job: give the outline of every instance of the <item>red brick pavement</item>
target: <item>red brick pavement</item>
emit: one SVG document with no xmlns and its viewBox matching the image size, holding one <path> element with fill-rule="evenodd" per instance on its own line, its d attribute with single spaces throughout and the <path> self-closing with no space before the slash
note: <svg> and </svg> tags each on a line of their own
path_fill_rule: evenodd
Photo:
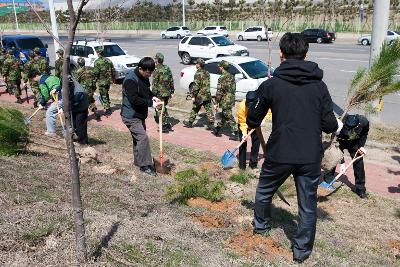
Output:
<svg viewBox="0 0 400 267">
<path fill-rule="evenodd" d="M 174 126 L 174 131 L 164 135 L 164 140 L 170 143 L 188 147 L 200 151 L 209 151 L 219 156 L 228 148 L 232 149 L 238 143 L 230 140 L 227 136 L 217 137 L 214 136 L 203 128 L 193 128 L 189 129 L 185 127 L 180 123 Z M 371 161 L 365 159 L 366 185 L 368 191 L 400 199 L 400 165 L 395 165 Z M 103 116 L 101 121 L 97 122 L 93 119 L 88 123 L 109 126 L 116 130 L 128 132 L 128 130 L 120 119 L 119 110 L 115 110 L 111 116 L 107 118 Z M 158 138 L 157 125 L 151 117 L 146 122 L 150 137 Z M 341 176 L 341 181 L 349 185 L 354 184 L 354 177 L 350 167 L 347 176 Z M 14 97 L 7 94 L 2 94 L 0 99 L 11 101 L 15 101 Z M 23 105 L 28 105 L 25 101 Z M 168 150 L 164 152 L 168 155 Z M 351 160 L 347 158 L 347 163 Z"/>
</svg>

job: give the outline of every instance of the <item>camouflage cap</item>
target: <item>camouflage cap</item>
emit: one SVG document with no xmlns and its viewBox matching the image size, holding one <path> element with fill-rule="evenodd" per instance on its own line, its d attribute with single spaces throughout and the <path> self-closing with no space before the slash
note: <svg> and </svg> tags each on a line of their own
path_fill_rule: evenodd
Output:
<svg viewBox="0 0 400 267">
<path fill-rule="evenodd" d="M 14 54 L 14 49 L 10 48 L 8 49 L 7 50 L 7 54 L 12 55 Z"/>
<path fill-rule="evenodd" d="M 41 52 L 40 48 L 39 47 L 35 47 L 34 50 L 35 55 L 36 54 L 40 54 Z"/>
<path fill-rule="evenodd" d="M 34 51 L 30 50 L 29 49 L 28 56 L 32 58 L 36 55 L 35 54 Z"/>
<path fill-rule="evenodd" d="M 205 63 L 204 59 L 200 58 L 199 57 L 196 61 L 196 64 L 198 64 L 202 66 L 206 65 L 205 64 Z"/>
<path fill-rule="evenodd" d="M 57 54 L 62 55 L 64 54 L 64 50 L 62 49 L 58 49 L 56 52 Z"/>
<path fill-rule="evenodd" d="M 159 60 L 157 61 L 161 63 L 164 61 L 164 55 L 162 53 L 158 52 L 157 54 L 156 52 L 155 59 Z"/>
<path fill-rule="evenodd" d="M 228 70 L 229 68 L 229 63 L 227 61 L 223 60 L 217 65 L 220 67 L 225 68 L 223 69 Z"/>
<path fill-rule="evenodd" d="M 80 57 L 79 57 L 77 61 L 77 63 L 81 66 L 85 66 L 85 62 L 84 58 Z"/>
<path fill-rule="evenodd" d="M 96 47 L 95 48 L 96 52 L 100 54 L 104 52 L 104 47 L 102 46 L 98 46 Z"/>
</svg>

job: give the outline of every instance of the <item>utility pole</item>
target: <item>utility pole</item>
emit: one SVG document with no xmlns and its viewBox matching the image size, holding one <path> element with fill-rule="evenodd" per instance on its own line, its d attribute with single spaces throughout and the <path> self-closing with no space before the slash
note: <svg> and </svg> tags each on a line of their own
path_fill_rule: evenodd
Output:
<svg viewBox="0 0 400 267">
<path fill-rule="evenodd" d="M 382 46 L 385 41 L 387 34 L 389 19 L 390 4 L 390 0 L 374 0 L 374 7 L 372 27 L 372 36 L 370 52 L 369 66 L 370 68 L 372 64 L 377 55 L 380 53 Z M 380 114 L 382 107 L 382 99 L 381 99 L 375 103 L 373 103 L 374 107 L 378 109 L 379 113 L 371 116 L 371 120 L 376 122 L 380 122 Z"/>
<path fill-rule="evenodd" d="M 182 0 L 182 10 L 183 22 L 183 26 L 185 26 L 185 0 Z"/>
<path fill-rule="evenodd" d="M 51 19 L 52 31 L 53 35 L 58 39 L 59 39 L 57 26 L 56 17 L 55 13 L 54 4 L 53 0 L 48 0 L 49 5 L 50 19 Z M 53 38 L 54 44 L 55 54 L 58 49 L 59 49 L 59 45 L 57 41 L 54 39 Z"/>
<path fill-rule="evenodd" d="M 15 17 L 16 27 L 17 32 L 19 32 L 19 26 L 17 16 L 15 4 L 15 1 L 13 0 L 13 8 Z"/>
</svg>

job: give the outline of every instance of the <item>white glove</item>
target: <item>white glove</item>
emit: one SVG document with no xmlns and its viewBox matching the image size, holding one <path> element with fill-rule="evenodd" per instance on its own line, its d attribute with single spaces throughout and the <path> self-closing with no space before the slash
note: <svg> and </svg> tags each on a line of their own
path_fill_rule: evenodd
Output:
<svg viewBox="0 0 400 267">
<path fill-rule="evenodd" d="M 366 155 L 367 153 L 366 154 L 366 149 L 364 147 L 360 147 L 359 150 L 360 152 L 361 150 L 362 154 Z"/>
<path fill-rule="evenodd" d="M 63 109 L 61 107 L 58 112 L 58 114 L 63 114 Z"/>
<path fill-rule="evenodd" d="M 339 135 L 341 130 L 342 130 L 343 126 L 343 122 L 337 118 L 335 119 L 337 119 L 338 127 L 338 128 L 335 133 L 337 135 Z"/>
<path fill-rule="evenodd" d="M 38 108 L 42 109 L 46 108 L 40 104 L 38 104 Z"/>
<path fill-rule="evenodd" d="M 162 104 L 161 100 L 156 97 L 154 97 L 152 98 L 153 104 L 153 108 L 156 108 L 162 105 Z"/>
<path fill-rule="evenodd" d="M 50 95 L 54 95 L 56 93 L 56 89 L 52 89 L 50 92 Z"/>
<path fill-rule="evenodd" d="M 346 169 L 346 167 L 344 163 L 343 162 L 340 166 L 340 173 L 345 173 Z"/>
<path fill-rule="evenodd" d="M 246 140 L 247 142 L 246 138 L 247 140 L 247 135 L 242 135 L 242 141 Z"/>
</svg>

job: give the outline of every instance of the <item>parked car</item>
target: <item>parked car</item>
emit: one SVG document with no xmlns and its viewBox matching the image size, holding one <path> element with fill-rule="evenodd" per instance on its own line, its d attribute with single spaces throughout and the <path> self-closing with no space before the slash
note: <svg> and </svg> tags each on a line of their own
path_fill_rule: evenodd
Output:
<svg viewBox="0 0 400 267">
<path fill-rule="evenodd" d="M 42 57 L 45 57 L 49 62 L 49 56 L 47 51 L 48 45 L 43 43 L 39 38 L 35 36 L 25 35 L 6 35 L 2 37 L 2 43 L 3 47 L 7 49 L 14 47 L 15 49 L 15 57 L 19 58 L 25 64 L 29 59 L 29 51 L 35 49 L 33 48 L 40 47 Z"/>
<path fill-rule="evenodd" d="M 385 39 L 387 43 L 391 43 L 393 40 L 398 39 L 400 38 L 400 31 L 393 31 L 389 30 L 388 32 L 387 30 L 387 35 Z M 372 44 L 371 43 L 371 35 L 365 35 L 367 36 L 362 36 L 359 38 L 358 39 L 358 43 L 364 45 L 364 46 Z"/>
<path fill-rule="evenodd" d="M 228 36 L 228 32 L 226 27 L 224 26 L 208 26 L 204 28 L 203 29 L 198 31 L 197 34 L 207 35 L 211 35 L 216 34 L 222 35 L 227 37 Z"/>
<path fill-rule="evenodd" d="M 227 61 L 230 65 L 229 72 L 235 75 L 236 85 L 236 94 L 235 96 L 236 100 L 241 100 L 245 98 L 247 92 L 250 91 L 256 90 L 262 82 L 268 79 L 268 67 L 266 63 L 258 59 L 250 57 L 228 56 L 229 57 L 218 58 L 207 60 L 205 63 L 205 68 L 210 74 L 210 85 L 211 93 L 214 97 L 217 89 L 218 79 L 221 74 L 217 65 L 223 60 Z M 181 70 L 180 75 L 180 84 L 181 88 L 186 90 L 190 93 L 192 89 L 196 68 L 194 65 Z M 274 70 L 272 67 L 269 72 L 271 76 Z"/>
<path fill-rule="evenodd" d="M 70 65 L 71 71 L 78 67 L 77 61 L 79 57 L 85 58 L 85 66 L 91 66 L 93 67 L 96 60 L 99 57 L 96 51 L 96 47 L 103 46 L 104 48 L 104 56 L 110 59 L 114 66 L 115 70 L 115 74 L 116 80 L 122 80 L 130 70 L 136 68 L 140 60 L 140 58 L 132 55 L 128 55 L 126 51 L 122 49 L 119 45 L 110 41 L 100 42 L 96 39 L 78 40 L 73 43 L 71 51 L 70 60 Z"/>
<path fill-rule="evenodd" d="M 310 43 L 316 42 L 317 43 L 330 43 L 334 41 L 335 41 L 336 38 L 335 33 L 326 31 L 327 30 L 321 29 L 307 29 L 302 32 L 301 33 L 301 34 L 306 41 Z"/>
<path fill-rule="evenodd" d="M 186 36 L 191 34 L 189 28 L 185 26 L 176 26 L 168 28 L 166 31 L 162 31 L 160 35 L 162 39 L 171 38 L 175 38 L 180 39 Z"/>
<path fill-rule="evenodd" d="M 267 40 L 267 34 L 269 40 L 272 40 L 273 34 L 271 27 L 270 29 L 269 27 L 267 33 L 265 29 L 266 28 L 259 26 L 253 26 L 255 27 L 250 27 L 245 30 L 245 31 L 237 33 L 236 38 L 237 36 L 237 40 L 241 41 L 246 40 L 256 40 L 258 41 Z"/>
<path fill-rule="evenodd" d="M 178 54 L 184 64 L 189 64 L 195 59 L 199 58 L 208 59 L 217 57 L 234 55 L 239 56 L 249 56 L 249 52 L 246 47 L 234 44 L 231 40 L 224 36 L 220 35 L 213 35 L 205 36 L 199 35 L 201 36 L 188 36 L 182 39 L 178 46 Z"/>
</svg>

